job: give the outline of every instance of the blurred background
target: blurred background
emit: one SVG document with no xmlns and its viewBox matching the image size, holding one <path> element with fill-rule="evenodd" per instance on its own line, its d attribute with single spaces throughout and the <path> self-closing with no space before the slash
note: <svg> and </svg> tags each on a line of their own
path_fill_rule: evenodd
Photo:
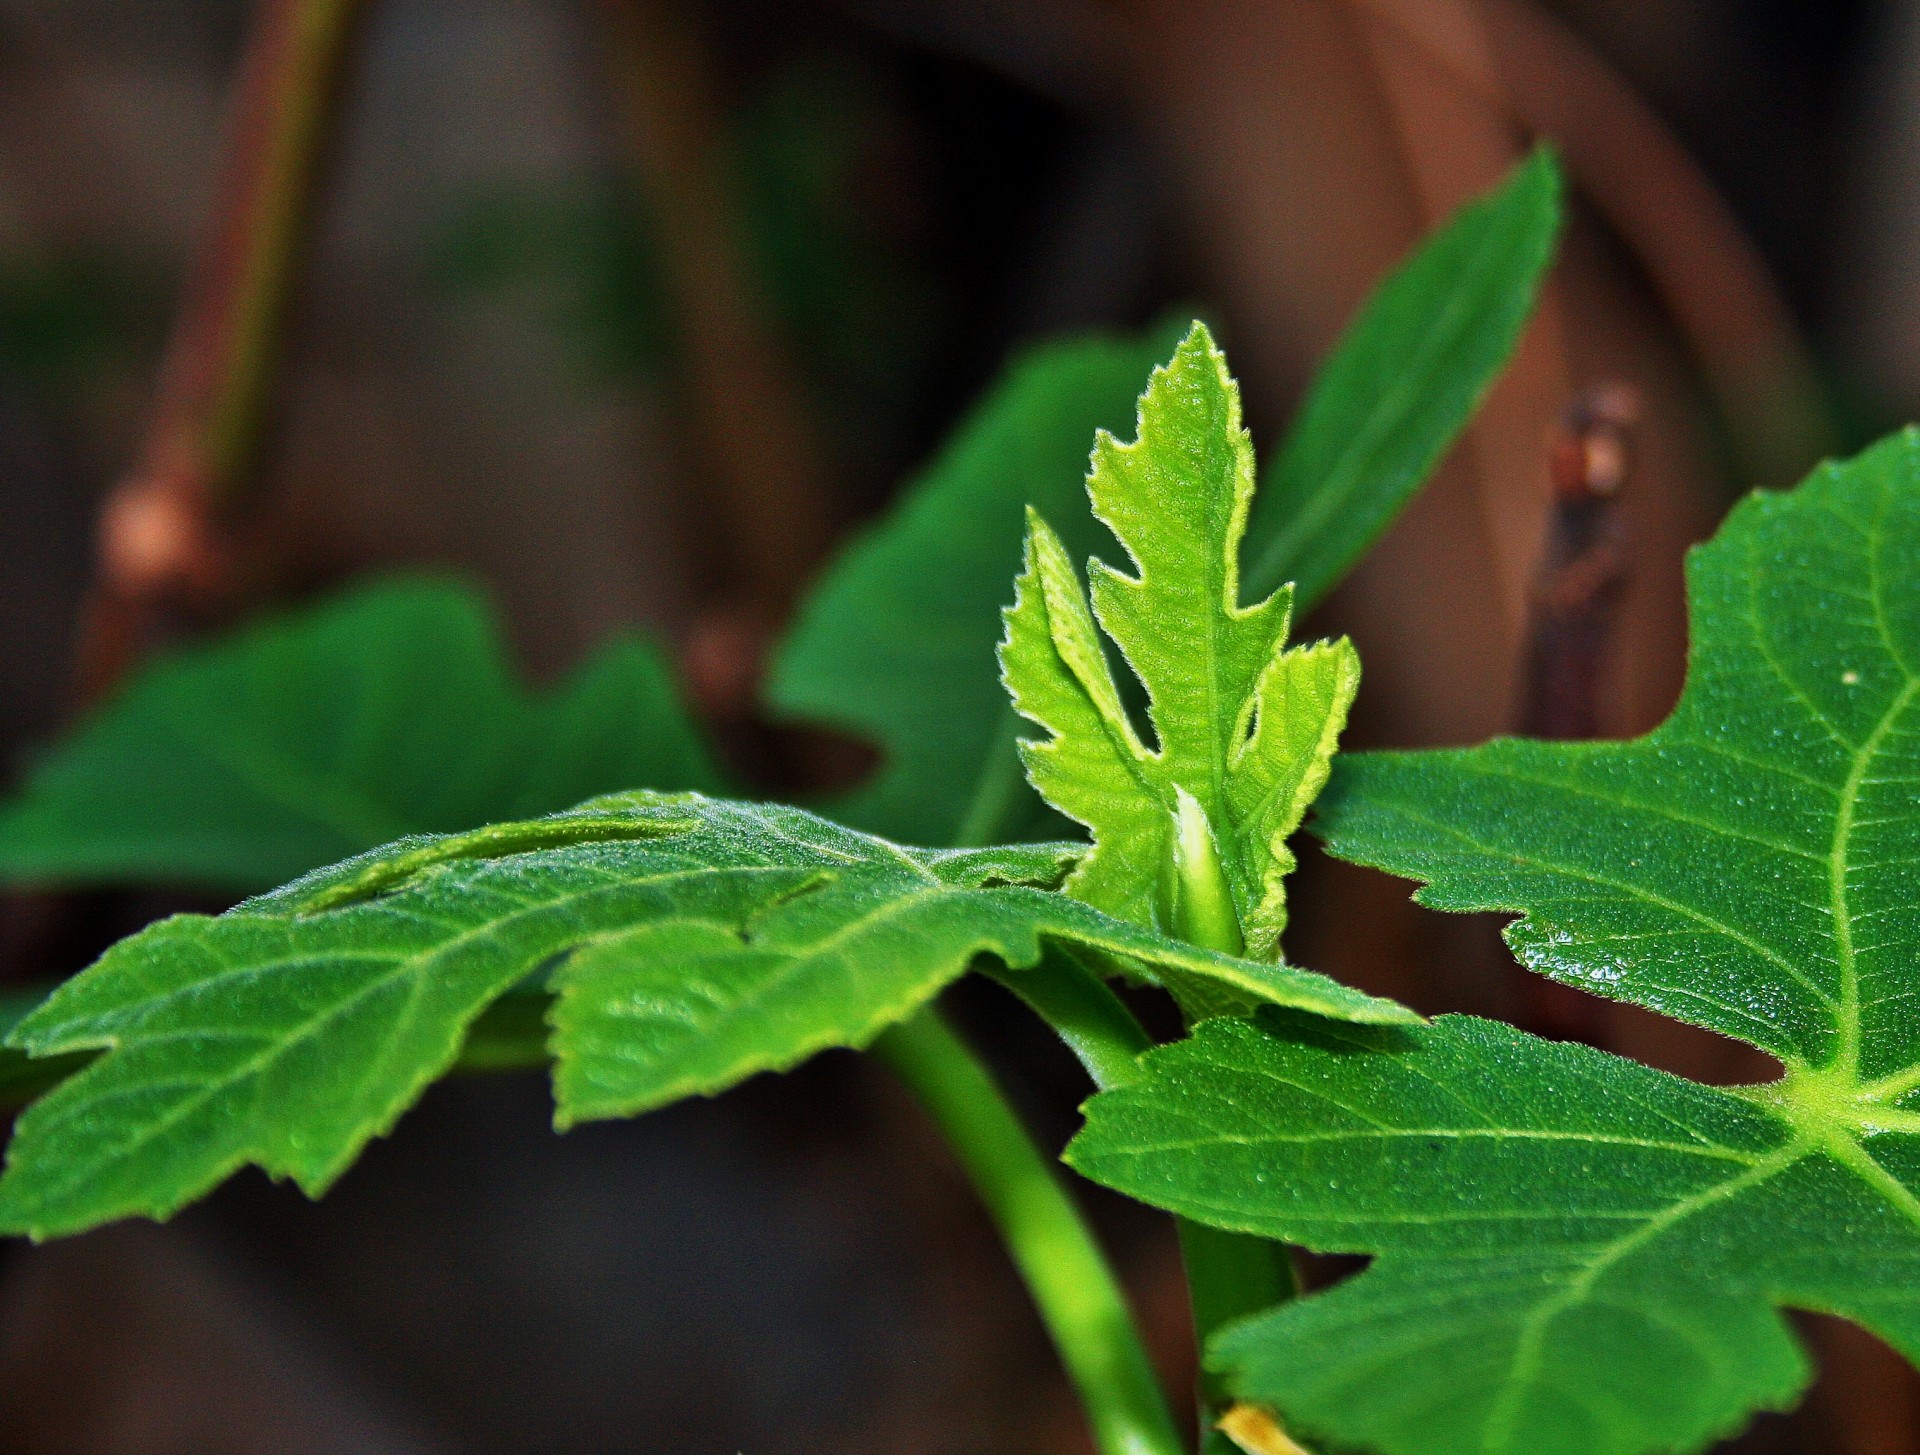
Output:
<svg viewBox="0 0 1920 1455">
<path fill-rule="evenodd" d="M 1536 322 L 1466 439 L 1376 553 L 1307 626 L 1356 636 L 1368 671 L 1352 741 L 1365 745 L 1472 742 L 1503 730 L 1624 736 L 1661 719 L 1684 673 L 1681 555 L 1746 488 L 1790 485 L 1812 462 L 1920 414 L 1920 6 L 1884 0 L 933 0 L 0 0 L 0 753 L 9 773 L 157 643 L 193 637 L 383 565 L 452 564 L 493 589 L 529 672 L 551 679 L 613 630 L 642 625 L 672 647 L 696 704 L 748 779 L 777 794 L 850 779 L 860 750 L 769 728 L 753 709 L 767 641 L 839 541 L 882 508 L 1014 350 L 1051 335 L 1201 313 L 1216 323 L 1244 385 L 1256 446 L 1271 446 L 1311 369 L 1368 288 L 1427 230 L 1548 138 L 1572 179 L 1572 222 Z M 240 1455 L 253 1452 L 1077 1452 L 1074 1406 L 994 1239 L 914 1108 L 876 1068 L 832 1055 L 785 1081 L 556 1140 L 537 1076 L 442 1086 L 319 1205 L 250 1174 L 183 1218 L 0 1254 L 0 1450 L 38 1455 Z M 1413 911 L 1404 886 L 1308 857 L 1292 956 L 1420 1006 L 1494 1012 L 1716 1081 L 1765 1074 L 1734 1047 L 1619 1008 L 1521 985 L 1488 924 Z M 1808 1320 L 1825 1372 L 1804 1411 L 1763 1419 L 1727 1449 L 1885 1455 L 1920 1450 L 1914 1376 L 1863 1334 Z M 287 67 L 304 65 L 312 206 L 287 208 L 285 324 L 219 328 L 244 224 Z M 0 907 L 0 977 L 45 980 L 178 900 L 9 896 Z M 1175 1249 L 1160 1219 L 1095 1198 L 1175 1381 L 1191 1379 Z M 1622 461 L 1597 594 L 1570 583 L 1553 462 L 1599 437 Z M 955 1007 L 1011 1045 L 1003 1070 L 1056 1143 L 1082 1090 L 1072 1065 L 987 991 Z M 182 470 L 170 432 L 219 371 L 215 335 L 255 348 L 231 441 L 211 472 Z M 1540 641 L 1574 610 L 1595 665 L 1572 711 L 1528 678 Z"/>
</svg>

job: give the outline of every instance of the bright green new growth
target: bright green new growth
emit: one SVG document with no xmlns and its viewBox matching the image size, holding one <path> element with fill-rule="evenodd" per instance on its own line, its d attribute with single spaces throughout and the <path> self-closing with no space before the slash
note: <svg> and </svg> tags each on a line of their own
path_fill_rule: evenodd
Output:
<svg viewBox="0 0 1920 1455">
<path fill-rule="evenodd" d="M 38 1056 L 107 1051 L 21 1116 L 0 1188 L 0 1229 L 47 1237 L 133 1214 L 167 1215 L 250 1161 L 318 1194 L 454 1060 L 469 1028 L 492 1001 L 549 965 L 558 1122 L 632 1114 L 690 1094 L 712 1094 L 758 1071 L 783 1069 L 828 1046 L 859 1046 L 921 1006 L 983 953 L 1022 969 L 1038 962 L 1044 941 L 1078 947 L 1170 983 L 1365 1020 L 1406 1021 L 1409 1013 L 1303 971 L 1229 959 L 1121 922 L 1053 891 L 1079 849 L 1060 845 L 964 851 L 904 849 L 794 809 L 639 792 L 593 801 L 563 815 L 438 839 L 409 839 L 314 874 L 219 917 L 175 916 L 121 943 L 15 1027 L 8 1040 Z"/>
<path fill-rule="evenodd" d="M 836 818 L 909 842 L 977 843 L 1048 832 L 1013 749 L 1021 727 L 990 672 L 1008 574 L 1019 559 L 1023 506 L 1037 507 L 1077 561 L 1098 551 L 1108 538 L 1089 512 L 1082 483 L 1088 439 L 1101 427 L 1120 432 L 1132 422 L 1141 380 L 1177 341 L 1155 329 L 1134 337 L 1084 336 L 1047 345 L 1020 359 L 969 415 L 896 508 L 845 552 L 811 595 L 773 665 L 768 697 L 784 712 L 861 734 L 883 750 L 883 764 L 872 782 L 831 807 Z M 1316 605 L 1420 488 L 1510 357 L 1551 261 L 1561 218 L 1561 179 L 1551 154 L 1542 149 L 1485 197 L 1472 201 L 1392 272 L 1366 300 L 1313 380 L 1254 500 L 1243 545 L 1245 591 L 1261 596 L 1292 580 L 1296 613 Z"/>
<path fill-rule="evenodd" d="M 1140 402 L 1137 441 L 1123 445 L 1104 432 L 1097 438 L 1087 484 L 1096 517 L 1111 529 L 1139 572 L 1131 577 L 1092 561 L 1091 606 L 1064 546 L 1037 513 L 1030 515 L 1026 559 L 1001 651 L 1003 677 L 1020 713 L 1049 731 L 1050 739 L 1020 745 L 1030 778 L 1047 802 L 1090 829 L 1095 846 L 1069 879 L 1069 891 L 1129 921 L 1173 927 L 1185 880 L 1181 842 L 1211 835 L 1248 956 L 1274 960 L 1285 921 L 1283 879 L 1294 863 L 1285 842 L 1320 788 L 1358 681 L 1358 658 L 1346 641 L 1285 650 L 1293 600 L 1290 586 L 1249 607 L 1240 604 L 1238 556 L 1254 486 L 1252 448 L 1241 422 L 1238 391 L 1205 327 L 1196 323 L 1167 365 L 1155 371 Z M 1155 743 L 1142 742 L 1115 682 L 1100 638 L 1103 628 L 1146 690 Z M 1215 945 L 1237 950 L 1223 931 Z"/>
<path fill-rule="evenodd" d="M 1497 742 L 1467 751 L 1366 755 L 1342 761 L 1319 823 L 1335 853 L 1427 881 L 1418 898 L 1435 908 L 1518 912 L 1507 939 L 1534 970 L 1752 1042 L 1785 1063 L 1781 1081 L 1732 1091 L 1703 1087 L 1608 1055 L 1457 1016 L 1401 1033 L 1348 1032 L 1291 1018 L 1204 1026 L 1192 1041 L 1151 1055 L 1143 1084 L 1095 1100 L 1071 1160 L 1099 1180 L 1194 1218 L 1333 1250 L 1378 1255 L 1370 1270 L 1329 1293 L 1235 1326 L 1209 1354 L 1245 1397 L 1274 1404 L 1301 1430 L 1399 1455 L 1611 1455 L 1698 1448 L 1761 1408 L 1785 1407 L 1807 1382 L 1807 1361 L 1776 1309 L 1783 1305 L 1842 1314 L 1920 1357 L 1920 908 L 1914 897 L 1920 818 L 1920 433 L 1907 432 L 1814 475 L 1792 495 L 1755 495 L 1689 563 L 1694 661 L 1684 698 L 1666 725 L 1634 743 Z"/>
<path fill-rule="evenodd" d="M 1087 513 L 1082 479 L 1089 441 L 1102 426 L 1122 427 L 1131 416 L 1142 380 L 1173 345 L 1175 335 L 1161 329 L 1139 337 L 1084 336 L 1049 344 L 1018 360 L 967 418 L 884 520 L 852 545 L 805 602 L 776 659 L 767 689 L 771 703 L 787 714 L 861 734 L 884 748 L 884 760 L 870 781 L 830 809 L 836 819 L 907 842 L 978 843 L 1024 836 L 1046 816 L 1022 780 L 1013 744 L 1018 725 L 992 667 L 1007 579 L 1017 562 L 1024 507 L 1034 503 L 1060 522 L 1071 543 L 1091 551 L 1099 528 Z"/>
<path fill-rule="evenodd" d="M 1290 607 L 1310 607 L 1411 497 L 1500 368 L 1529 312 L 1560 220 L 1558 174 L 1543 153 L 1418 250 L 1368 301 L 1313 384 L 1250 527 L 1251 460 L 1225 365 L 1198 329 L 1148 392 L 1136 446 L 1101 442 L 1090 512 L 1077 467 L 1095 426 L 1123 427 L 1140 377 L 1166 348 L 1150 339 L 1079 339 L 1038 352 L 989 397 L 899 510 L 845 556 L 807 606 L 772 679 L 774 705 L 870 735 L 886 754 L 882 773 L 838 806 L 856 825 L 900 838 L 968 844 L 1039 835 L 1050 820 L 1019 775 L 1019 724 L 988 671 L 1025 504 L 1039 503 L 1066 543 L 1038 525 L 1007 641 L 1007 671 L 1057 736 L 1028 757 L 1053 766 L 1060 803 L 1088 808 L 1097 844 L 956 851 L 906 849 L 798 811 L 639 791 L 488 829 L 421 837 L 541 813 L 616 786 L 712 787 L 715 774 L 660 662 L 641 645 L 619 645 L 550 696 L 518 689 L 483 611 L 457 589 L 432 584 L 377 587 L 149 667 L 0 813 L 0 879 L 155 881 L 253 889 L 400 834 L 408 836 L 217 917 L 179 916 L 124 942 L 33 1010 L 18 996 L 0 1005 L 2 1052 L 0 1094 L 11 1100 L 70 1076 L 21 1118 L 0 1187 L 0 1229 L 52 1236 L 132 1213 L 164 1216 L 249 1162 L 320 1192 L 444 1070 L 553 1064 L 560 1123 L 635 1113 L 876 1037 L 955 1142 L 1028 1278 L 1105 1452 L 1174 1452 L 1179 1444 L 1118 1286 L 992 1081 L 924 1005 L 982 955 L 1113 1085 L 1132 1077 L 1144 1033 L 1088 966 L 1166 985 L 1190 1013 L 1266 1006 L 1378 1028 L 1421 1024 L 1410 1012 L 1276 962 L 1287 835 L 1321 782 L 1358 670 L 1345 643 L 1283 652 Z M 1182 1235 L 1203 1330 L 1292 1288 L 1270 1245 L 1187 1226 Z M 1108 670 L 1102 625 L 1147 689 L 1153 744 L 1144 743 Z M 1097 568 L 1090 608 L 1070 563 L 1098 549 L 1110 524 L 1142 573 L 1137 581 Z M 1080 886 L 1126 920 L 1058 892 L 1082 859 Z M 1248 581 L 1267 600 L 1243 608 L 1236 576 L 1244 531 Z"/>
</svg>

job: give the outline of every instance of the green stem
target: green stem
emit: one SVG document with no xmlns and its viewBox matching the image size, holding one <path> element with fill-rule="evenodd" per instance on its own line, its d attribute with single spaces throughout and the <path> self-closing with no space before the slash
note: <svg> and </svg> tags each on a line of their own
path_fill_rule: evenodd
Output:
<svg viewBox="0 0 1920 1455">
<path fill-rule="evenodd" d="M 249 32 L 228 132 L 212 229 L 200 250 L 168 338 L 149 422 L 131 470 L 100 503 L 96 575 L 78 649 L 81 698 L 92 702 L 105 696 L 150 645 L 161 617 L 187 603 L 202 612 L 234 589 L 231 542 L 220 518 L 254 474 L 284 361 L 287 315 L 312 239 L 312 215 L 329 143 L 339 126 L 341 87 L 367 0 L 260 0 Z"/>
<path fill-rule="evenodd" d="M 1080 1061 L 1098 1090 L 1106 1091 L 1128 1084 L 1139 1076 L 1138 1058 L 1154 1044 L 1139 1022 L 1107 984 L 1069 950 L 1053 946 L 1038 967 L 1021 971 L 987 969 L 985 973 L 1016 995 L 1059 1035 Z"/>
<path fill-rule="evenodd" d="M 249 43 L 216 231 L 168 366 L 179 371 L 168 383 L 186 396 L 170 401 L 199 428 L 197 444 L 210 496 L 231 493 L 253 460 L 276 374 L 288 305 L 311 238 L 310 222 L 323 156 L 339 121 L 342 79 L 365 0 L 265 0 Z"/>
<path fill-rule="evenodd" d="M 1068 951 L 1051 953 L 1034 970 L 997 972 L 994 976 L 1047 1022 L 1078 1057 L 1099 1091 L 1107 1091 L 1129 1084 L 1139 1076 L 1138 1057 L 1152 1045 L 1146 1031 L 1109 986 Z M 1202 1352 L 1211 1334 L 1230 1321 L 1292 1299 L 1299 1290 L 1285 1246 L 1262 1238 L 1176 1219 L 1188 1284 L 1196 1341 Z M 1206 1431 L 1230 1397 L 1216 1376 L 1203 1371 L 1200 1416 Z"/>
<path fill-rule="evenodd" d="M 1084 1406 L 1100 1455 L 1178 1455 L 1182 1447 L 1118 1282 L 1078 1210 L 984 1067 L 932 1009 L 888 1030 L 874 1046 L 917 1095 L 946 1136 L 993 1218 L 1036 1303 Z"/>
<path fill-rule="evenodd" d="M 209 509 L 234 493 L 253 463 L 279 368 L 286 314 L 310 241 L 314 196 L 328 142 L 338 125 L 341 83 L 365 0 L 262 0 L 249 33 L 228 134 L 213 229 L 204 243 L 167 345 L 153 416 L 131 484 L 160 481 L 193 493 L 196 504 Z"/>
<path fill-rule="evenodd" d="M 1218 1375 L 1205 1368 L 1204 1348 L 1213 1333 L 1230 1322 L 1293 1299 L 1299 1288 L 1285 1246 L 1270 1240 L 1178 1219 L 1177 1226 L 1187 1280 L 1196 1340 L 1202 1355 L 1200 1400 L 1203 1428 L 1209 1427 L 1232 1398 Z"/>
</svg>

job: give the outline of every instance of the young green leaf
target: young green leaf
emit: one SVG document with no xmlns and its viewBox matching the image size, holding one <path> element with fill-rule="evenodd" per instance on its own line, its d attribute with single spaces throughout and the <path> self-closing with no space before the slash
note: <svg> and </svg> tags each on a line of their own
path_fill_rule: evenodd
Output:
<svg viewBox="0 0 1920 1455">
<path fill-rule="evenodd" d="M 1072 893 L 1135 923 L 1174 927 L 1182 902 L 1214 895 L 1203 881 L 1217 863 L 1232 900 L 1225 913 L 1203 912 L 1233 932 L 1214 946 L 1273 960 L 1285 918 L 1282 879 L 1294 862 L 1285 842 L 1321 785 L 1358 681 L 1358 659 L 1347 641 L 1285 650 L 1293 594 L 1287 586 L 1250 607 L 1241 605 L 1237 558 L 1253 486 L 1253 462 L 1235 384 L 1204 326 L 1196 323 L 1167 365 L 1155 371 L 1139 406 L 1137 440 L 1124 446 L 1104 431 L 1097 439 L 1087 487 L 1096 517 L 1113 531 L 1139 573 L 1131 577 L 1093 561 L 1091 609 L 1066 548 L 1038 514 L 1030 514 L 1027 556 L 1001 650 L 1002 672 L 1019 712 L 1052 735 L 1020 746 L 1030 778 L 1047 802 L 1092 830 L 1095 846 L 1068 883 Z M 1103 628 L 1147 691 L 1155 742 L 1148 746 L 1137 733 L 1100 642 Z"/>
<path fill-rule="evenodd" d="M 1426 480 L 1511 356 L 1553 256 L 1562 216 L 1561 177 L 1551 153 L 1542 148 L 1489 196 L 1466 207 L 1377 288 L 1318 373 L 1253 507 L 1245 559 L 1247 588 L 1260 594 L 1292 580 L 1300 610 L 1306 611 L 1341 579 Z"/>
<path fill-rule="evenodd" d="M 1044 346 L 1016 362 L 885 520 L 853 545 L 810 596 L 777 658 L 768 688 L 771 702 L 787 714 L 853 732 L 880 745 L 885 757 L 872 782 L 832 807 L 837 818 L 909 842 L 977 843 L 1024 831 L 1041 816 L 1013 753 L 1018 724 L 992 671 L 1006 579 L 1018 561 L 1024 507 L 1032 502 L 1057 521 L 1075 548 L 1091 551 L 1101 531 L 1086 508 L 1083 480 L 1088 442 L 1099 428 L 1122 426 L 1131 418 L 1140 383 L 1171 346 L 1158 332 L 1137 338 L 1087 336 Z"/>
<path fill-rule="evenodd" d="M 315 874 L 219 917 L 175 916 L 119 944 L 15 1027 L 9 1041 L 37 1056 L 105 1051 L 21 1116 L 0 1187 L 0 1228 L 47 1237 L 131 1214 L 166 1215 L 249 1162 L 318 1194 L 453 1061 L 475 1017 L 510 988 L 549 966 L 559 1122 L 629 1114 L 690 1094 L 716 1092 L 757 1071 L 784 1068 L 827 1046 L 859 1046 L 918 1008 L 983 952 L 1021 969 L 1038 961 L 1044 941 L 1085 948 L 1168 982 L 1216 983 L 1238 997 L 1391 1023 L 1411 1014 L 1306 972 L 1234 960 L 1169 941 L 1050 891 L 1079 849 L 1061 845 L 966 851 L 907 850 L 795 810 L 646 792 L 600 798 L 562 815 L 438 839 L 409 839 Z"/>
<path fill-rule="evenodd" d="M 122 694 L 38 764 L 21 795 L 0 813 L 0 881 L 25 882 L 147 881 L 253 892 L 408 833 L 453 831 L 562 809 L 595 794 L 633 786 L 709 789 L 718 779 L 655 651 L 637 639 L 609 646 L 551 695 L 530 696 L 513 681 L 490 611 L 472 589 L 443 579 L 401 578 L 359 588 L 319 606 L 267 622 L 222 643 L 177 653 L 144 671 Z"/>
<path fill-rule="evenodd" d="M 1142 1086 L 1094 1102 L 1075 1165 L 1118 1188 L 1209 1222 L 1379 1258 L 1370 1270 L 1332 1293 L 1239 1325 L 1212 1350 L 1245 1397 L 1274 1404 L 1305 1429 L 1400 1455 L 1623 1455 L 1697 1448 L 1758 1408 L 1784 1407 L 1806 1383 L 1806 1361 L 1777 1307 L 1840 1313 L 1920 1357 L 1920 969 L 1920 912 L 1911 893 L 1920 832 L 1920 434 L 1910 431 L 1815 474 L 1793 494 L 1751 497 L 1689 564 L 1694 659 L 1686 693 L 1666 725 L 1634 743 L 1562 744 L 1504 741 L 1466 750 L 1347 758 L 1326 798 L 1321 827 L 1335 853 L 1427 881 L 1419 899 L 1437 908 L 1518 912 L 1508 943 L 1538 972 L 1753 1042 L 1785 1064 L 1779 1082 L 1735 1090 L 1703 1088 L 1608 1055 L 1461 1018 L 1385 1037 L 1320 1030 L 1296 1019 L 1264 1030 L 1220 1024 L 1153 1060 Z"/>
<path fill-rule="evenodd" d="M 1018 726 L 984 669 L 1000 631 L 998 573 L 1017 559 L 1023 505 L 1038 509 L 1078 561 L 1107 544 L 1082 490 L 1086 441 L 1098 428 L 1118 432 L 1132 420 L 1139 382 L 1173 345 L 1157 333 L 1122 340 L 1094 337 L 1049 345 L 1016 364 L 891 515 L 847 552 L 808 601 L 773 670 L 770 699 L 793 716 L 851 730 L 882 747 L 885 762 L 870 785 L 833 807 L 837 815 L 863 828 L 918 842 L 981 842 L 1026 831 L 1037 819 L 1014 749 Z M 1464 209 L 1383 282 L 1361 309 L 1318 374 L 1252 510 L 1243 552 L 1249 591 L 1264 596 L 1292 579 L 1300 613 L 1316 604 L 1415 494 L 1510 356 L 1551 259 L 1561 217 L 1559 169 L 1542 151 L 1491 196 Z"/>
</svg>

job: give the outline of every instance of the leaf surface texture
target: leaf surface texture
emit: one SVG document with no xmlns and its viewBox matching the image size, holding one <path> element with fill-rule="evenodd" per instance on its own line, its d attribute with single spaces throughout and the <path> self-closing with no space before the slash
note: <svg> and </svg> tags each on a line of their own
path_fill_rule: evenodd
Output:
<svg viewBox="0 0 1920 1455">
<path fill-rule="evenodd" d="M 1020 712 L 1051 735 L 1020 745 L 1029 776 L 1043 798 L 1091 830 L 1095 846 L 1068 883 L 1071 892 L 1138 924 L 1172 924 L 1165 891 L 1181 792 L 1204 809 L 1251 956 L 1274 959 L 1284 921 L 1283 876 L 1293 865 L 1285 842 L 1321 785 L 1359 678 L 1358 657 L 1346 641 L 1287 650 L 1292 594 L 1287 586 L 1251 606 L 1240 603 L 1238 553 L 1254 486 L 1252 449 L 1241 420 L 1237 388 L 1204 326 L 1197 324 L 1140 398 L 1137 439 L 1127 445 L 1101 433 L 1087 485 L 1094 512 L 1125 548 L 1135 575 L 1092 561 L 1088 595 L 1062 542 L 1038 514 L 1030 516 L 1027 556 L 1001 650 L 1003 676 Z M 1102 636 L 1112 640 L 1148 697 L 1151 741 L 1140 731 L 1111 669 Z"/>
<path fill-rule="evenodd" d="M 550 987 L 560 1123 L 638 1112 L 693 1093 L 714 1093 L 757 1071 L 783 1069 L 828 1046 L 860 1046 L 928 1000 L 981 953 L 1027 968 L 1051 941 L 1120 961 L 1147 977 L 1216 983 L 1235 996 L 1390 1022 L 1410 1014 L 1303 971 L 1241 961 L 1180 945 L 1051 891 L 1079 851 L 1062 845 L 967 851 L 908 850 L 796 810 L 643 791 L 592 801 L 566 814 L 459 835 L 406 840 L 315 874 L 218 917 L 179 915 L 122 942 L 14 1027 L 9 1042 L 39 1056 L 105 1051 L 21 1116 L 0 1187 L 0 1228 L 46 1237 L 132 1214 L 164 1216 L 249 1162 L 318 1194 L 458 1056 L 468 1028 L 497 997 L 540 973 Z"/>
<path fill-rule="evenodd" d="M 1799 1394 L 1809 1371 L 1781 1306 L 1843 1314 L 1914 1358 L 1920 1347 L 1920 904 L 1913 893 L 1920 856 L 1920 436 L 1910 431 L 1815 474 L 1792 494 L 1752 496 L 1689 562 L 1693 647 L 1689 685 L 1668 723 L 1628 743 L 1495 742 L 1472 750 L 1351 756 L 1336 771 L 1319 826 L 1335 853 L 1425 881 L 1420 901 L 1442 909 L 1514 912 L 1506 938 L 1531 969 L 1755 1044 L 1784 1063 L 1780 1081 L 1736 1090 L 1703 1087 L 1603 1053 L 1460 1017 L 1387 1035 L 1318 1028 L 1299 1020 L 1206 1025 L 1192 1042 L 1152 1055 L 1145 1084 L 1097 1099 L 1072 1159 L 1099 1180 L 1202 1220 L 1377 1259 L 1368 1271 L 1330 1292 L 1236 1326 L 1211 1351 L 1244 1397 L 1272 1403 L 1309 1432 L 1397 1455 L 1622 1455 L 1697 1447 Z"/>
</svg>

